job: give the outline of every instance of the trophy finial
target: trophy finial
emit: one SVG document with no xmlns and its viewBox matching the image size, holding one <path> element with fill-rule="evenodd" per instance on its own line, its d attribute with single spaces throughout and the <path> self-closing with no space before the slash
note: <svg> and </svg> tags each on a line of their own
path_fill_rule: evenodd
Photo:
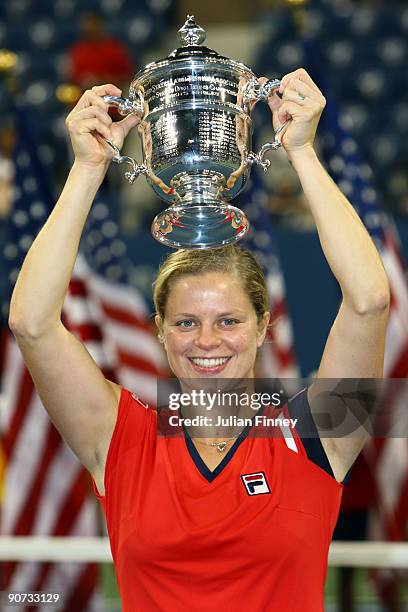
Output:
<svg viewBox="0 0 408 612">
<path fill-rule="evenodd" d="M 206 38 L 206 34 L 205 30 L 198 25 L 195 20 L 194 15 L 187 15 L 187 19 L 183 26 L 179 29 L 177 34 L 182 46 L 193 46 L 200 45 L 204 42 Z"/>
</svg>

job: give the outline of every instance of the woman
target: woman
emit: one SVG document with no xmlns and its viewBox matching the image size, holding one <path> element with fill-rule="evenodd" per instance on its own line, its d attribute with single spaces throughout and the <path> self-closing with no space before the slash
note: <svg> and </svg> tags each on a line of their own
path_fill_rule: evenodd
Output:
<svg viewBox="0 0 408 612">
<path fill-rule="evenodd" d="M 364 444 L 365 437 L 323 438 L 310 445 L 292 431 L 284 438 L 247 437 L 248 427 L 239 437 L 234 429 L 204 438 L 156 437 L 155 412 L 143 406 L 134 395 L 105 379 L 81 343 L 61 324 L 61 311 L 86 217 L 110 162 L 111 152 L 101 137 L 111 138 L 119 148 L 137 120 L 132 115 L 113 125 L 101 96 L 122 93 L 111 84 L 87 90 L 66 120 L 76 158 L 60 199 L 29 251 L 17 281 L 11 305 L 10 323 L 44 404 L 56 426 L 92 476 L 106 515 L 123 610 L 206 610 L 210 608 L 317 612 L 323 609 L 323 592 L 328 548 L 341 497 L 341 482 Z M 274 128 L 292 119 L 282 141 L 289 159 L 297 173 L 315 219 L 324 254 L 341 287 L 343 299 L 322 356 L 317 378 L 381 378 L 389 301 L 388 281 L 376 250 L 357 214 L 320 164 L 312 146 L 325 99 L 303 68 L 282 78 L 281 99 L 275 95 L 270 99 Z M 155 285 L 156 323 L 173 372 L 177 378 L 252 379 L 257 350 L 263 343 L 269 319 L 264 279 L 252 257 L 235 246 L 209 252 L 175 252 L 163 266 Z M 317 407 L 316 384 L 290 401 L 288 414 L 312 421 Z"/>
</svg>

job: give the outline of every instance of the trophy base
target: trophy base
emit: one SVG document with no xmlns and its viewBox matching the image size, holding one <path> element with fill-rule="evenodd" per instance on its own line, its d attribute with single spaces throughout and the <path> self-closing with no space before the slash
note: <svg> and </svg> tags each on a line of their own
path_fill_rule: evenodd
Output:
<svg viewBox="0 0 408 612">
<path fill-rule="evenodd" d="M 218 248 L 236 242 L 244 237 L 248 233 L 249 225 L 247 217 L 240 209 L 228 204 L 209 204 L 201 205 L 172 206 L 156 216 L 152 223 L 151 230 L 153 237 L 160 243 L 173 248 L 198 249 L 207 249 Z"/>
</svg>

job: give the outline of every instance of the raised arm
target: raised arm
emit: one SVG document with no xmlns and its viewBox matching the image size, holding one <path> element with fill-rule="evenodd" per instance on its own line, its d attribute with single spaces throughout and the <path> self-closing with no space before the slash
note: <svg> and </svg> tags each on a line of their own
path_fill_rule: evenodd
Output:
<svg viewBox="0 0 408 612">
<path fill-rule="evenodd" d="M 330 177 L 319 161 L 313 147 L 313 143 L 318 122 L 325 105 L 325 98 L 305 70 L 301 69 L 283 77 L 281 90 L 283 97 L 281 101 L 275 96 L 270 101 L 275 128 L 288 119 L 292 120 L 283 140 L 288 157 L 297 173 L 315 221 L 322 249 L 329 265 L 341 288 L 342 300 L 340 308 L 328 337 L 316 378 L 381 378 L 383 373 L 385 339 L 390 298 L 388 280 L 378 253 L 369 235 L 355 210 Z M 366 441 L 367 436 L 362 430 L 361 436 L 321 439 L 337 479 L 342 480 Z M 319 392 L 318 380 L 308 391 L 312 412 L 315 404 L 314 399 Z"/>
<path fill-rule="evenodd" d="M 110 149 L 102 140 L 101 135 L 111 138 L 118 147 L 122 146 L 124 138 L 137 121 L 133 115 L 113 125 L 106 105 L 102 98 L 104 94 L 120 95 L 120 90 L 111 84 L 87 90 L 66 119 L 75 156 L 75 160 L 61 195 L 52 212 L 28 252 L 20 272 L 11 301 L 9 322 L 39 394 L 54 424 L 85 466 L 93 473 L 99 466 L 104 467 L 104 459 L 116 418 L 119 387 L 106 380 L 85 348 L 61 323 L 61 311 L 77 255 L 81 234 L 95 195 L 103 180 L 112 156 Z"/>
</svg>

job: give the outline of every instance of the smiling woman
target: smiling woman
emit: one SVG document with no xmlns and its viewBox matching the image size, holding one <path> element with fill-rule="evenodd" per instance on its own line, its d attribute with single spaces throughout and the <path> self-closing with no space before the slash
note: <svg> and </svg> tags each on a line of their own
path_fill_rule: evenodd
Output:
<svg viewBox="0 0 408 612">
<path fill-rule="evenodd" d="M 268 295 L 264 276 L 254 257 L 244 249 L 233 245 L 210 251 L 196 251 L 180 250 L 169 256 L 160 269 L 154 288 L 154 299 L 156 310 L 156 323 L 159 330 L 159 339 L 163 342 L 172 371 L 178 379 L 220 375 L 227 378 L 253 378 L 257 349 L 263 344 L 269 320 Z"/>
<path fill-rule="evenodd" d="M 364 429 L 359 435 L 330 438 L 316 427 L 323 409 L 333 418 L 335 407 L 326 405 L 331 392 L 324 379 L 382 377 L 389 299 L 388 282 L 377 251 L 355 211 L 321 165 L 312 146 L 325 99 L 308 74 L 302 68 L 282 78 L 280 92 L 269 99 L 275 131 L 289 121 L 282 143 L 301 183 L 317 227 L 323 252 L 342 290 L 342 301 L 323 353 L 316 381 L 278 409 L 282 421 L 266 436 L 261 424 L 278 415 L 273 403 L 252 409 L 249 404 L 233 403 L 228 412 L 218 399 L 211 407 L 206 435 L 180 425 L 178 435 L 159 435 L 159 412 L 138 400 L 137 389 L 127 390 L 106 379 L 81 343 L 62 324 L 61 313 L 87 215 L 113 155 L 103 136 L 120 149 L 127 134 L 138 123 L 133 114 L 113 124 L 102 96 L 122 94 L 114 85 L 103 85 L 85 93 L 66 119 L 76 159 L 59 200 L 27 254 L 13 293 L 9 321 L 43 403 L 55 425 L 93 477 L 96 494 L 104 510 L 124 612 L 230 610 L 241 612 L 323 612 L 323 593 L 329 545 L 338 514 L 344 477 L 368 438 Z M 255 388 L 254 373 L 257 351 L 265 339 L 269 318 L 265 280 L 255 259 L 244 249 L 232 246 L 210 251 L 177 251 L 164 262 L 155 285 L 156 323 L 173 372 L 185 391 L 193 378 L 212 392 L 219 384 L 229 393 L 236 380 L 249 396 Z M 195 418 L 202 406 L 181 404 L 178 416 Z M 337 392 L 335 406 L 342 410 L 342 399 Z M 164 408 L 174 415 L 169 402 Z"/>
</svg>

